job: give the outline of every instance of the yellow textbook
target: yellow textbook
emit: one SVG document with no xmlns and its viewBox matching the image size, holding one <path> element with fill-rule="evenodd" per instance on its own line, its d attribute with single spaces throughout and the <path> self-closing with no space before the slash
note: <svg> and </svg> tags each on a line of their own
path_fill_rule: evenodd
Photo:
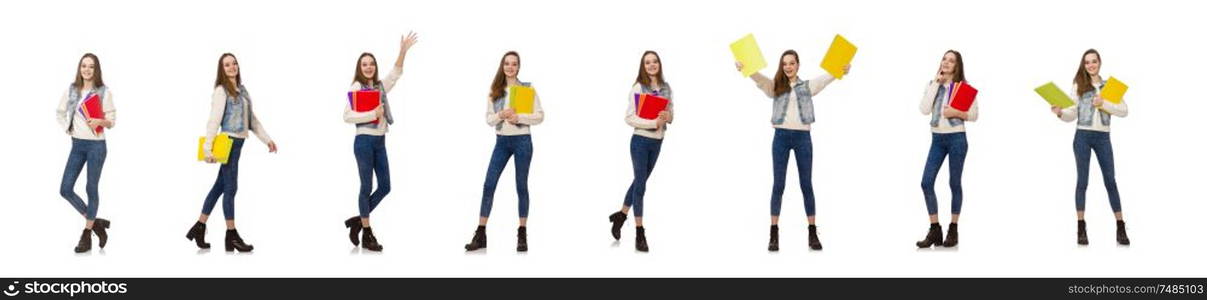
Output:
<svg viewBox="0 0 1207 300">
<path fill-rule="evenodd" d="M 736 60 L 742 63 L 743 67 L 741 71 L 744 77 L 748 77 L 768 66 L 756 42 L 752 33 L 730 44 L 730 48 Z"/>
<path fill-rule="evenodd" d="M 1100 94 L 1104 100 L 1106 100 L 1115 104 L 1119 104 L 1123 101 L 1123 96 L 1128 89 L 1128 86 L 1112 76 L 1108 80 L 1105 85 L 1101 90 Z"/>
<path fill-rule="evenodd" d="M 1049 82 L 1039 87 L 1035 88 L 1035 91 L 1046 101 L 1051 105 L 1062 108 L 1067 108 L 1076 104 L 1070 97 L 1052 82 Z"/>
<path fill-rule="evenodd" d="M 535 92 L 534 88 L 516 85 L 516 86 L 509 86 L 509 107 L 513 108 L 516 114 L 532 114 L 534 110 Z"/>
<path fill-rule="evenodd" d="M 843 68 L 851 62 L 857 50 L 856 46 L 852 44 L 840 35 L 836 35 L 829 49 L 823 59 L 820 66 L 831 75 L 838 79 L 842 79 L 844 75 Z"/>
<path fill-rule="evenodd" d="M 233 142 L 226 133 L 221 133 L 216 135 L 214 141 L 212 151 L 215 159 L 222 164 L 228 163 L 233 144 Z M 204 161 L 205 157 L 204 146 L 207 138 L 203 135 L 199 140 L 197 156 L 198 161 Z"/>
</svg>

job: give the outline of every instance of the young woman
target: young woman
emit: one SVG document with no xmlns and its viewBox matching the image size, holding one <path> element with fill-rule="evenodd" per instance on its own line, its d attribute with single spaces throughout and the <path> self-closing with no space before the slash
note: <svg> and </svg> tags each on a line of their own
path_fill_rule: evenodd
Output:
<svg viewBox="0 0 1207 300">
<path fill-rule="evenodd" d="M 923 240 L 916 242 L 916 247 L 923 248 L 939 245 L 946 247 L 955 247 L 958 243 L 957 226 L 962 203 L 962 192 L 961 179 L 964 162 L 968 148 L 964 123 L 975 121 L 978 115 L 977 101 L 965 112 L 949 107 L 955 85 L 965 81 L 963 64 L 961 54 L 954 50 L 949 50 L 943 55 L 938 71 L 933 80 L 929 82 L 919 106 L 920 112 L 924 115 L 930 115 L 930 124 L 932 139 L 924 170 L 921 184 L 930 222 L 930 227 L 927 235 Z M 945 241 L 938 217 L 937 199 L 934 188 L 936 178 L 945 157 L 950 157 L 949 169 L 950 187 L 952 193 L 951 220 Z"/>
<path fill-rule="evenodd" d="M 206 223 L 219 197 L 223 197 L 223 211 L 226 223 L 225 251 L 249 252 L 253 250 L 253 246 L 244 242 L 236 230 L 234 218 L 234 199 L 237 189 L 238 170 L 242 147 L 249 131 L 253 132 L 259 139 L 267 144 L 270 153 L 275 153 L 278 149 L 254 113 L 251 99 L 247 89 L 242 85 L 240 69 L 236 58 L 233 54 L 225 53 L 219 59 L 215 86 L 211 101 L 211 111 L 207 125 L 206 140 L 203 147 L 207 164 L 217 162 L 213 154 L 213 141 L 220 131 L 228 135 L 233 142 L 228 162 L 220 166 L 217 178 L 205 200 L 198 220 L 185 236 L 190 240 L 194 240 L 199 248 L 208 249 L 210 245 L 205 242 Z"/>
<path fill-rule="evenodd" d="M 107 150 L 104 132 L 95 128 L 109 129 L 115 125 L 116 113 L 111 92 L 103 81 L 99 59 L 91 52 L 82 56 L 77 65 L 77 71 L 74 82 L 70 85 L 61 97 L 57 110 L 57 119 L 63 131 L 72 138 L 72 145 L 60 185 L 60 195 L 70 203 L 85 220 L 83 232 L 74 251 L 80 253 L 90 251 L 92 246 L 91 236 L 94 232 L 99 240 L 99 247 L 105 248 L 108 237 L 106 229 L 111 226 L 108 220 L 97 217 L 99 202 L 99 180 L 107 154 Z M 87 99 L 94 95 L 100 98 L 104 119 L 90 119 L 84 115 L 83 108 Z M 87 205 L 74 190 L 76 182 L 85 165 L 88 170 L 86 180 Z"/>
<path fill-rule="evenodd" d="M 795 152 L 801 190 L 803 195 L 808 222 L 809 240 L 809 247 L 814 250 L 821 250 L 822 246 L 816 233 L 814 195 L 811 181 L 812 165 L 812 146 L 810 130 L 815 118 L 812 98 L 836 78 L 827 73 L 807 81 L 801 80 L 797 75 L 799 66 L 798 53 L 793 50 L 787 50 L 781 56 L 774 79 L 770 79 L 757 72 L 750 77 L 764 94 L 773 100 L 771 122 L 775 131 L 772 144 L 773 184 L 771 196 L 771 221 L 769 251 L 779 251 L 778 223 L 785 184 L 787 167 L 790 151 Z M 740 72 L 743 65 L 737 61 L 736 66 Z M 850 70 L 848 64 L 844 69 L 844 74 Z"/>
<path fill-rule="evenodd" d="M 659 113 L 658 118 L 651 120 L 638 117 L 637 109 L 632 94 L 649 94 L 672 100 L 671 87 L 664 81 L 659 54 L 653 51 L 646 51 L 642 56 L 636 81 L 624 100 L 628 105 L 625 121 L 634 128 L 633 135 L 630 141 L 630 152 L 634 173 L 634 178 L 626 193 L 621 210 L 610 215 L 609 219 L 612 223 L 611 233 L 615 239 L 620 240 L 620 231 L 631 208 L 634 210 L 636 229 L 636 249 L 645 253 L 649 250 L 642 221 L 643 203 L 647 180 L 651 174 L 659 155 L 666 125 L 673 121 L 673 103 L 668 103 L 665 110 Z"/>
<path fill-rule="evenodd" d="M 1097 158 L 1117 225 L 1116 240 L 1119 245 L 1129 245 L 1130 241 L 1126 233 L 1121 207 L 1119 194 L 1115 179 L 1114 159 L 1110 137 L 1111 116 L 1126 117 L 1129 111 L 1126 102 L 1114 103 L 1104 100 L 1099 94 L 1106 82 L 1099 73 L 1101 62 L 1099 52 L 1091 48 L 1083 53 L 1074 81 L 1072 98 L 1078 100 L 1077 104 L 1064 109 L 1054 106 L 1050 109 L 1057 117 L 1066 122 L 1077 121 L 1077 130 L 1074 137 L 1073 146 L 1077 170 L 1077 184 L 1075 190 L 1075 201 L 1078 221 L 1077 244 L 1088 245 L 1088 239 L 1084 217 L 1085 195 L 1088 184 L 1089 163 L 1091 151 L 1097 154 Z"/>
<path fill-rule="evenodd" d="M 380 251 L 384 248 L 377 240 L 370 226 L 369 215 L 390 191 L 390 174 L 385 142 L 385 135 L 394 121 L 386 95 L 395 85 L 401 75 L 406 52 L 417 42 L 417 37 L 413 32 L 402 38 L 401 47 L 392 69 L 388 74 L 384 82 L 378 79 L 377 63 L 373 54 L 367 52 L 360 55 L 357 62 L 356 69 L 350 91 L 374 90 L 381 92 L 380 104 L 374 111 L 358 112 L 353 109 L 350 102 L 345 106 L 343 114 L 345 122 L 356 124 L 356 134 L 353 145 L 361 185 L 358 198 L 359 214 L 346 220 L 343 224 L 350 230 L 349 237 L 353 245 L 359 245 L 371 251 Z M 376 173 L 378 185 L 376 192 L 372 190 L 374 173 Z M 358 234 L 363 231 L 363 237 L 358 240 Z"/>
<path fill-rule="evenodd" d="M 498 179 L 511 156 L 515 156 L 516 181 L 519 210 L 519 226 L 517 232 L 517 251 L 523 252 L 527 251 L 526 221 L 528 216 L 529 194 L 527 184 L 528 173 L 533 151 L 530 133 L 530 126 L 540 124 L 544 115 L 539 96 L 535 96 L 532 114 L 518 113 L 511 108 L 508 92 L 509 87 L 514 86 L 532 87 L 530 83 L 521 81 L 517 78 L 520 66 L 520 59 L 518 53 L 510 51 L 503 56 L 491 86 L 485 114 L 486 123 L 495 128 L 496 140 L 485 179 L 478 226 L 470 242 L 464 247 L 468 251 L 486 248 L 487 242 L 485 227 L 492 207 L 493 197 Z"/>
</svg>

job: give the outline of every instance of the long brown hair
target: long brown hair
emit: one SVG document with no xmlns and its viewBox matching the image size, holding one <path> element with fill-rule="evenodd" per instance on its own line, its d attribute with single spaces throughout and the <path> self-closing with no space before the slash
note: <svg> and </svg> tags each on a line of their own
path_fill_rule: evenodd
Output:
<svg viewBox="0 0 1207 300">
<path fill-rule="evenodd" d="M 235 83 L 232 85 L 229 80 L 227 80 L 222 63 L 222 60 L 229 56 L 234 60 L 237 65 L 237 59 L 232 53 L 224 53 L 219 58 L 217 66 L 217 74 L 214 87 L 223 86 L 225 91 L 228 96 L 237 96 L 239 93 L 239 86 L 241 86 L 241 68 L 235 77 Z"/>
<path fill-rule="evenodd" d="M 74 88 L 79 89 L 83 87 L 84 80 L 80 71 L 84 58 L 91 58 L 94 62 L 94 71 L 92 81 L 94 88 L 104 87 L 104 84 L 102 78 L 101 66 L 98 57 L 92 53 L 85 53 L 80 59 L 77 65 L 77 71 L 73 85 Z"/>
<path fill-rule="evenodd" d="M 954 54 L 955 58 L 955 66 L 953 67 L 952 80 L 953 83 L 957 83 L 965 81 L 964 66 L 962 60 L 962 56 L 959 51 L 953 50 L 947 50 L 944 55 L 948 53 Z"/>
<path fill-rule="evenodd" d="M 358 58 L 356 62 L 356 66 L 355 70 L 354 81 L 361 83 L 362 87 L 369 87 L 373 86 L 379 81 L 378 76 L 380 70 L 379 70 L 376 58 L 373 54 L 367 52 L 363 52 Z M 365 56 L 372 58 L 375 71 L 372 78 L 365 77 L 360 66 L 360 62 Z"/>
<path fill-rule="evenodd" d="M 799 57 L 796 51 L 790 49 L 785 51 L 781 56 L 778 68 L 773 81 L 773 91 L 776 96 L 786 93 L 791 89 L 790 82 L 791 78 L 788 78 L 785 73 L 783 67 L 784 67 L 783 60 L 789 55 L 793 56 L 793 58 L 798 64 L 799 69 Z"/>
<path fill-rule="evenodd" d="M 1079 62 L 1079 66 L 1073 82 L 1077 85 L 1077 94 L 1079 96 L 1094 89 L 1091 76 L 1085 68 L 1085 57 L 1092 53 L 1098 57 L 1099 64 L 1101 64 L 1101 56 L 1097 50 L 1091 48 L 1084 52 Z"/>
<path fill-rule="evenodd" d="M 640 63 L 639 64 L 639 71 L 636 79 L 636 83 L 639 83 L 644 86 L 650 86 L 652 83 L 652 79 L 646 71 L 645 73 L 644 64 L 644 59 L 647 55 L 654 54 L 655 59 L 659 66 L 659 70 L 655 76 L 657 77 L 661 85 L 665 85 L 666 81 L 663 75 L 663 71 L 660 57 L 657 52 L 651 50 L 647 50 L 642 54 Z"/>
<path fill-rule="evenodd" d="M 503 96 L 507 83 L 503 68 L 504 63 L 507 56 L 515 56 L 517 61 L 517 67 L 519 66 L 520 58 L 516 51 L 508 51 L 503 56 L 500 61 L 496 74 L 491 85 L 490 100 L 498 99 Z"/>
</svg>

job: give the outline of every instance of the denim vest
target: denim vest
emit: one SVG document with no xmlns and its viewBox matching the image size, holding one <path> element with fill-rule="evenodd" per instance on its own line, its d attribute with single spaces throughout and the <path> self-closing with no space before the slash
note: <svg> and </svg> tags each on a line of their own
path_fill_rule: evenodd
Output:
<svg viewBox="0 0 1207 300">
<path fill-rule="evenodd" d="M 499 112 L 506 108 L 507 101 L 508 97 L 509 89 L 505 88 L 502 96 L 492 101 L 493 108 L 495 113 Z M 495 130 L 501 130 L 504 123 L 502 120 L 500 123 L 495 126 Z M 531 87 L 531 82 L 520 82 L 520 85 L 526 87 Z M 528 126 L 523 124 L 516 124 L 517 127 L 523 127 Z"/>
<path fill-rule="evenodd" d="M 68 87 L 68 101 L 65 113 L 67 114 L 66 119 L 68 123 L 68 132 L 73 131 L 74 121 L 74 116 L 77 111 L 79 103 L 85 95 L 81 95 L 79 89 L 73 84 Z M 103 102 L 107 89 L 106 85 L 94 88 L 94 91 L 100 98 Z"/>
<path fill-rule="evenodd" d="M 254 130 L 251 125 L 251 120 L 255 120 L 252 111 L 250 96 L 244 86 L 240 85 L 238 88 L 239 92 L 237 96 L 228 94 L 226 100 L 221 125 L 222 132 L 239 133 L 248 130 Z M 247 115 L 246 119 L 243 114 Z"/>
<path fill-rule="evenodd" d="M 942 114 L 942 110 L 950 103 L 951 92 L 948 88 L 948 85 L 940 84 L 934 102 L 932 109 L 931 127 L 938 127 L 940 118 Z M 963 120 L 955 118 L 945 118 L 952 127 L 963 125 Z"/>
<path fill-rule="evenodd" d="M 1097 88 L 1086 92 L 1087 93 L 1082 94 L 1078 102 L 1078 126 L 1091 126 L 1093 115 L 1096 110 L 1103 125 L 1110 126 L 1110 114 L 1102 110 L 1096 109 L 1093 104 L 1093 98 L 1098 95 L 1099 89 L 1103 86 L 1098 86 Z"/>
<path fill-rule="evenodd" d="M 798 81 L 799 83 L 791 89 L 793 90 L 774 97 L 772 117 L 771 121 L 773 125 L 781 125 L 784 121 L 788 106 L 789 93 L 796 93 L 797 99 L 798 111 L 803 124 L 812 124 L 815 120 L 813 103 L 811 97 L 811 93 L 808 87 L 810 81 Z"/>
<path fill-rule="evenodd" d="M 384 115 L 386 123 L 390 124 L 391 126 L 394 122 L 388 100 L 383 84 L 379 81 L 372 86 L 368 87 L 362 87 L 361 91 L 374 90 L 381 91 L 380 96 L 381 105 L 384 107 Z M 380 121 L 377 125 L 370 122 L 356 124 L 356 127 L 376 127 L 380 126 Z"/>
</svg>

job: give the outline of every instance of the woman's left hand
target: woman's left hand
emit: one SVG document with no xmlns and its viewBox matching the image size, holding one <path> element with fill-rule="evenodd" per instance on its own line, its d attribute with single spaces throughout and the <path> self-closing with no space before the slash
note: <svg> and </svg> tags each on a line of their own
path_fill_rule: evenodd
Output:
<svg viewBox="0 0 1207 300">
<path fill-rule="evenodd" d="M 276 153 L 278 149 L 277 144 L 276 146 L 275 141 L 270 141 L 268 144 L 269 152 L 272 153 Z"/>
<path fill-rule="evenodd" d="M 957 118 L 964 119 L 964 112 L 955 109 L 948 106 L 943 109 L 942 113 L 943 117 L 948 118 Z"/>
<path fill-rule="evenodd" d="M 87 121 L 88 126 L 93 128 L 97 127 L 101 127 L 110 128 L 112 123 L 110 121 L 102 119 L 93 119 Z"/>
<path fill-rule="evenodd" d="M 1096 107 L 1101 108 L 1104 99 L 1099 95 L 1097 95 L 1093 100 L 1093 105 Z"/>
</svg>

